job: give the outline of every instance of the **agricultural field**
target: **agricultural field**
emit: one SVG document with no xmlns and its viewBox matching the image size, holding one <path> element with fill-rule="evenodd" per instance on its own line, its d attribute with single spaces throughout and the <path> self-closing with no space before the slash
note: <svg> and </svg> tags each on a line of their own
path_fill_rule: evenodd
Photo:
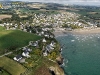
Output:
<svg viewBox="0 0 100 75">
<path fill-rule="evenodd" d="M 73 12 L 77 13 L 81 15 L 80 19 L 84 19 L 86 21 L 92 21 L 90 20 L 98 21 L 99 20 L 100 22 L 100 8 L 96 7 L 83 7 L 85 6 L 81 7 L 76 7 L 78 6 L 74 7 L 73 7 L 66 10 L 68 12 Z M 72 10 L 73 9 L 75 10 Z"/>
<path fill-rule="evenodd" d="M 46 10 L 44 7 L 43 9 L 41 8 L 37 9 L 39 8 L 21 8 L 18 10 L 16 10 L 16 12 L 22 15 L 25 15 L 30 13 L 31 14 L 37 14 L 44 13 L 48 15 L 53 14 L 58 14 L 59 12 L 60 11 L 50 10 Z"/>
<path fill-rule="evenodd" d="M 0 15 L 0 20 L 6 18 L 11 18 L 11 15 L 1 14 Z"/>
<path fill-rule="evenodd" d="M 37 8 L 46 7 L 46 5 L 45 4 L 35 3 L 33 4 L 28 4 L 27 6 L 31 7 L 32 8 Z"/>
<path fill-rule="evenodd" d="M 5 51 L 9 52 L 7 51 L 12 51 L 18 48 L 28 45 L 29 41 L 35 41 L 41 39 L 41 37 L 33 34 L 31 33 L 24 32 L 19 30 L 6 30 L 2 27 L 0 27 L 0 55 L 5 53 Z"/>
<path fill-rule="evenodd" d="M 0 75 L 12 75 L 6 71 L 7 70 L 1 69 L 0 70 Z"/>
<path fill-rule="evenodd" d="M 6 71 L 10 73 L 10 74 L 5 73 L 7 74 L 2 74 L 5 75 L 11 75 L 9 74 L 14 75 L 20 75 L 20 74 L 25 72 L 26 70 L 23 66 L 13 60 L 10 59 L 6 57 L 0 57 L 0 67 L 1 67 L 6 70 Z M 0 75 L 1 75 L 1 74 L 0 73 Z"/>
</svg>

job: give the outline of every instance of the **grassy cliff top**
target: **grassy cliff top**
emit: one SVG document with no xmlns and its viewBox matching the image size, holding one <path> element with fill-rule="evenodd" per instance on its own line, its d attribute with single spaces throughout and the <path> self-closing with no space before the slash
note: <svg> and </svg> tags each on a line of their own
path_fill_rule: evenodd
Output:
<svg viewBox="0 0 100 75">
<path fill-rule="evenodd" d="M 14 49 L 18 48 L 28 45 L 29 41 L 35 41 L 41 39 L 41 37 L 33 34 L 31 33 L 24 32 L 19 30 L 5 30 L 5 28 L 1 27 L 0 28 L 0 53 L 1 55 L 4 51 L 4 49 L 9 50 L 16 50 Z"/>
</svg>

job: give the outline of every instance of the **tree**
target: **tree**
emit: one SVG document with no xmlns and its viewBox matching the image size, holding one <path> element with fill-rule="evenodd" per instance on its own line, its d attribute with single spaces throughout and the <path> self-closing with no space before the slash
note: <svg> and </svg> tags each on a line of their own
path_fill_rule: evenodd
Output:
<svg viewBox="0 0 100 75">
<path fill-rule="evenodd" d="M 34 54 L 37 55 L 41 55 L 41 50 L 40 49 L 36 49 L 35 51 L 34 49 Z"/>
<path fill-rule="evenodd" d="M 18 14 L 13 14 L 11 18 L 13 22 L 14 21 L 18 21 L 19 23 L 20 19 L 20 18 Z"/>
</svg>

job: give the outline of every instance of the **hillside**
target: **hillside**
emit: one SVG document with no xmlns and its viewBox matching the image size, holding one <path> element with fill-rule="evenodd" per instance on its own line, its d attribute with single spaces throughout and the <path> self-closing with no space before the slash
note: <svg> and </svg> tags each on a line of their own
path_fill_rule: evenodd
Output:
<svg viewBox="0 0 100 75">
<path fill-rule="evenodd" d="M 24 32 L 19 30 L 4 30 L 4 28 L 0 27 L 0 54 L 2 54 L 6 51 L 4 50 L 10 51 L 8 50 L 12 51 L 10 50 L 16 50 L 14 49 L 19 48 L 25 46 L 30 42 L 28 41 L 34 41 L 39 39 L 42 38 L 38 36 L 33 34 Z"/>
</svg>

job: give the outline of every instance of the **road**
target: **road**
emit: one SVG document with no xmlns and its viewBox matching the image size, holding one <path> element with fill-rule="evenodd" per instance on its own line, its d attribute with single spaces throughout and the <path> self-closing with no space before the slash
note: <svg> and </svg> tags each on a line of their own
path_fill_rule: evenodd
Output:
<svg viewBox="0 0 100 75">
<path fill-rule="evenodd" d="M 14 52 L 9 52 L 7 53 L 6 53 L 0 56 L 1 57 L 8 55 L 13 53 Z"/>
</svg>

